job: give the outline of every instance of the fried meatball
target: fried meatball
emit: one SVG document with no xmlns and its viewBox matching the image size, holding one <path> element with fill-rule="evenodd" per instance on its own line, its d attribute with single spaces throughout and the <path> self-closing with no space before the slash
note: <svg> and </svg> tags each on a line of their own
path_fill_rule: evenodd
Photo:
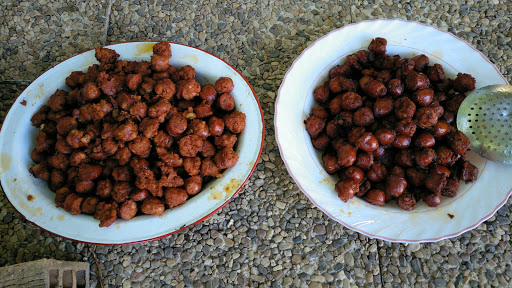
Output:
<svg viewBox="0 0 512 288">
<path fill-rule="evenodd" d="M 471 182 L 476 181 L 476 180 L 478 176 L 478 168 L 474 165 L 472 164 L 468 161 L 464 161 L 462 167 L 462 169 L 460 175 L 461 180 L 468 182 Z"/>
<path fill-rule="evenodd" d="M 355 165 L 360 168 L 366 170 L 370 168 L 374 163 L 374 158 L 372 153 L 367 152 L 363 152 L 358 154 L 356 160 Z"/>
<path fill-rule="evenodd" d="M 344 175 L 345 177 L 354 181 L 358 183 L 361 183 L 364 179 L 364 175 L 365 177 L 364 171 L 358 167 L 355 166 L 351 166 L 345 170 Z"/>
<path fill-rule="evenodd" d="M 104 202 L 99 202 L 96 208 L 96 211 L 93 218 L 98 219 L 100 220 L 99 228 L 100 227 L 107 227 L 113 224 L 117 218 L 117 203 L 108 204 Z"/>
<path fill-rule="evenodd" d="M 425 88 L 427 89 L 422 89 L 415 91 L 414 95 L 411 99 L 416 102 L 419 106 L 428 106 L 433 101 L 434 95 L 434 90 L 430 88 Z"/>
<path fill-rule="evenodd" d="M 169 62 L 169 57 L 164 56 L 156 54 L 153 54 L 151 57 L 151 68 L 155 71 L 161 72 L 166 71 L 168 70 L 170 65 Z"/>
<path fill-rule="evenodd" d="M 314 148 L 321 150 L 325 150 L 329 147 L 330 143 L 330 141 L 329 137 L 325 134 L 322 134 L 317 137 L 312 139 L 312 144 Z"/>
<path fill-rule="evenodd" d="M 201 191 L 203 180 L 200 175 L 195 175 L 186 179 L 185 182 L 184 186 L 186 191 L 188 195 L 193 196 L 197 194 Z"/>
<path fill-rule="evenodd" d="M 79 175 L 80 179 L 85 180 L 93 180 L 97 178 L 101 175 L 102 171 L 102 167 L 98 165 L 82 164 L 81 163 L 78 167 Z"/>
<path fill-rule="evenodd" d="M 404 210 L 409 211 L 413 210 L 416 206 L 416 200 L 413 194 L 406 192 L 402 194 L 397 198 L 397 205 Z"/>
<path fill-rule="evenodd" d="M 433 66 L 429 66 L 427 71 L 427 75 L 430 80 L 436 82 L 445 80 L 445 73 L 443 68 L 441 64 L 434 64 Z"/>
<path fill-rule="evenodd" d="M 172 80 L 168 79 L 164 79 L 159 81 L 157 85 L 154 87 L 154 91 L 161 97 L 168 100 L 172 99 L 172 98 L 176 92 L 176 86 Z"/>
<path fill-rule="evenodd" d="M 385 203 L 385 195 L 384 191 L 377 189 L 374 189 L 370 190 L 365 194 L 364 199 L 368 202 L 374 205 L 381 206 L 383 206 Z"/>
<path fill-rule="evenodd" d="M 213 114 L 211 107 L 211 105 L 206 103 L 202 103 L 204 104 L 196 105 L 198 106 L 194 107 L 194 113 L 195 113 L 197 118 L 204 118 L 212 116 Z"/>
<path fill-rule="evenodd" d="M 132 177 L 131 168 L 128 166 L 116 166 L 118 167 L 114 167 L 112 171 L 112 176 L 115 181 L 131 181 Z"/>
<path fill-rule="evenodd" d="M 148 191 L 144 189 L 138 189 L 130 195 L 130 199 L 134 201 L 142 201 L 145 199 L 150 195 Z"/>
<path fill-rule="evenodd" d="M 237 136 L 228 132 L 219 137 L 215 137 L 214 141 L 215 145 L 219 148 L 233 148 L 237 140 Z"/>
<path fill-rule="evenodd" d="M 158 133 L 159 126 L 160 124 L 157 119 L 147 117 L 143 119 L 139 125 L 139 132 L 142 132 L 143 135 L 149 139 L 155 137 Z"/>
<path fill-rule="evenodd" d="M 306 121 L 306 128 L 311 137 L 316 138 L 324 129 L 325 125 L 325 121 L 317 116 L 314 115 L 309 117 Z"/>
<path fill-rule="evenodd" d="M 137 137 L 128 143 L 128 147 L 132 153 L 140 157 L 144 158 L 148 157 L 151 151 L 151 144 L 148 138 L 142 135 L 138 135 Z"/>
<path fill-rule="evenodd" d="M 411 137 L 404 135 L 397 135 L 392 144 L 393 147 L 403 149 L 409 147 L 409 146 L 411 142 Z"/>
<path fill-rule="evenodd" d="M 318 106 L 313 108 L 311 113 L 310 114 L 310 115 L 314 115 L 322 119 L 325 119 L 329 117 L 329 113 L 325 107 Z M 349 111 L 348 113 L 350 113 Z"/>
<path fill-rule="evenodd" d="M 129 121 L 119 126 L 114 133 L 116 139 L 118 140 L 127 142 L 132 140 L 136 138 L 138 134 L 138 126 L 131 121 Z"/>
<path fill-rule="evenodd" d="M 138 208 L 137 204 L 134 200 L 130 200 L 130 199 L 123 203 L 119 209 L 119 215 L 122 219 L 127 220 L 129 220 L 133 218 L 137 214 Z"/>
<path fill-rule="evenodd" d="M 372 165 L 368 171 L 367 174 L 368 179 L 373 182 L 379 182 L 385 179 L 388 173 L 387 174 L 387 170 L 385 166 L 379 163 L 376 163 Z"/>
<path fill-rule="evenodd" d="M 438 121 L 432 128 L 431 132 L 433 133 L 433 137 L 438 138 L 440 138 L 446 135 L 451 132 L 452 128 L 452 126 L 446 121 Z"/>
<path fill-rule="evenodd" d="M 406 178 L 408 183 L 414 186 L 419 186 L 423 185 L 425 180 L 427 176 L 427 174 L 422 170 L 417 169 L 413 168 L 408 168 L 406 171 Z"/>
<path fill-rule="evenodd" d="M 326 154 L 322 156 L 323 164 L 323 165 L 325 169 L 328 174 L 332 175 L 339 171 L 341 168 L 341 167 L 338 163 L 337 157 L 332 155 Z"/>
<path fill-rule="evenodd" d="M 387 40 L 384 38 L 378 37 L 373 39 L 372 39 L 369 45 L 368 49 L 376 54 L 382 55 L 386 53 Z"/>
<path fill-rule="evenodd" d="M 230 130 L 231 132 L 236 134 L 240 133 L 245 129 L 246 121 L 246 116 L 243 112 L 235 111 L 230 114 L 229 114 L 224 117 L 224 121 L 226 128 Z"/>
<path fill-rule="evenodd" d="M 399 119 L 405 119 L 412 118 L 414 115 L 416 111 L 416 106 L 413 101 L 406 97 L 404 97 L 397 99 L 394 104 L 395 116 Z"/>
<path fill-rule="evenodd" d="M 234 97 L 227 93 L 223 93 L 223 94 L 216 98 L 215 103 L 217 107 L 224 111 L 232 111 L 235 107 L 235 102 Z"/>
<path fill-rule="evenodd" d="M 440 205 L 441 201 L 441 199 L 440 194 L 432 193 L 433 194 L 428 194 L 423 197 L 423 201 L 429 206 L 432 207 L 436 207 Z"/>
<path fill-rule="evenodd" d="M 456 78 L 453 82 L 453 87 L 455 91 L 463 93 L 469 91 L 471 91 L 475 89 L 475 82 L 476 84 L 475 78 L 474 78 L 469 74 L 458 73 Z"/>
<path fill-rule="evenodd" d="M 416 73 L 415 71 L 411 71 L 413 72 L 408 73 L 405 80 L 405 85 L 408 90 L 415 90 L 428 88 L 430 86 L 430 82 L 428 77 L 425 74 L 421 73 Z"/>
<path fill-rule="evenodd" d="M 220 168 L 218 167 L 217 166 L 214 161 L 208 158 L 207 158 L 202 161 L 200 172 L 200 175 L 204 177 L 208 176 L 215 177 L 219 177 L 220 172 Z"/>
<path fill-rule="evenodd" d="M 329 88 L 331 92 L 335 93 L 339 93 L 349 91 L 355 91 L 356 89 L 356 85 L 354 81 L 346 78 L 342 76 L 337 76 L 329 80 Z"/>
<path fill-rule="evenodd" d="M 437 124 L 438 119 L 439 115 L 436 112 L 434 108 L 430 107 L 422 107 L 417 110 L 417 112 L 414 119 L 418 127 L 419 127 L 423 129 L 427 129 L 431 128 L 435 125 Z"/>
<path fill-rule="evenodd" d="M 101 94 L 101 92 L 97 85 L 95 83 L 89 82 L 88 84 L 87 82 L 81 90 L 81 94 L 84 99 L 91 100 L 97 99 Z"/>
<path fill-rule="evenodd" d="M 177 188 L 167 188 L 165 191 L 165 203 L 171 208 L 185 203 L 188 198 L 188 195 L 185 189 Z"/>
<path fill-rule="evenodd" d="M 171 50 L 170 43 L 166 41 L 162 41 L 157 43 L 153 46 L 153 53 L 159 55 L 163 56 L 167 58 L 171 58 L 172 54 Z"/>
<path fill-rule="evenodd" d="M 196 135 L 188 135 L 180 139 L 178 143 L 180 154 L 186 157 L 195 157 L 198 152 L 202 149 L 203 143 L 203 142 L 202 138 Z"/>
<path fill-rule="evenodd" d="M 215 146 L 210 142 L 207 140 L 203 140 L 203 145 L 201 149 L 201 156 L 205 158 L 209 158 L 214 156 L 216 152 Z"/>
<path fill-rule="evenodd" d="M 180 78 L 180 79 L 185 80 L 191 79 L 195 79 L 196 75 L 196 69 L 189 65 L 187 65 L 178 70 L 178 72 L 177 72 Z"/>
<path fill-rule="evenodd" d="M 419 134 L 414 142 L 414 145 L 419 147 L 428 148 L 429 148 L 435 145 L 436 142 L 434 137 L 433 135 L 429 133 L 424 132 Z"/>
<path fill-rule="evenodd" d="M 405 190 L 407 186 L 407 181 L 402 177 L 397 176 L 393 175 L 389 175 L 391 176 L 387 177 L 385 186 L 386 192 L 394 197 L 399 197 Z"/>
<path fill-rule="evenodd" d="M 350 73 L 350 69 L 351 70 L 349 65 L 336 65 L 336 66 L 330 69 L 329 72 L 329 78 L 331 79 L 336 77 L 337 76 L 346 76 Z"/>
<path fill-rule="evenodd" d="M 375 135 L 378 140 L 380 144 L 385 145 L 390 145 L 395 139 L 396 135 L 395 131 L 388 129 L 380 129 L 375 132 Z"/>
<path fill-rule="evenodd" d="M 113 187 L 111 195 L 114 201 L 118 202 L 119 203 L 123 202 L 128 199 L 129 195 L 133 188 L 130 183 L 126 182 L 116 182 L 113 186 Z"/>
<path fill-rule="evenodd" d="M 444 196 L 450 197 L 454 197 L 457 195 L 459 188 L 459 182 L 454 179 L 447 179 L 447 182 L 445 186 L 442 190 L 441 194 Z"/>
<path fill-rule="evenodd" d="M 378 147 L 379 143 L 376 137 L 370 132 L 365 132 L 356 142 L 356 148 L 360 149 L 364 151 L 369 152 L 375 151 Z"/>
<path fill-rule="evenodd" d="M 400 79 L 392 79 L 388 82 L 387 87 L 388 94 L 389 94 L 394 97 L 396 97 L 401 96 L 404 90 L 404 87 Z"/>
<path fill-rule="evenodd" d="M 427 176 L 425 179 L 424 183 L 425 187 L 431 191 L 435 194 L 440 194 L 447 182 L 447 178 L 445 175 L 434 172 L 436 171 L 431 171 Z"/>
<path fill-rule="evenodd" d="M 415 154 L 415 158 L 417 165 L 421 168 L 425 168 L 433 162 L 436 155 L 434 150 L 430 148 L 423 148 L 425 149 L 418 150 Z"/>
<path fill-rule="evenodd" d="M 350 199 L 354 197 L 354 196 L 359 190 L 359 185 L 356 181 L 350 180 L 340 180 L 335 184 L 335 189 L 338 194 L 338 196 L 342 201 L 346 202 Z"/>
<path fill-rule="evenodd" d="M 232 79 L 228 77 L 220 77 L 215 83 L 215 90 L 219 93 L 230 93 L 233 91 L 234 87 L 234 85 Z"/>
<path fill-rule="evenodd" d="M 234 152 L 232 148 L 224 148 L 216 153 L 214 157 L 214 160 L 217 167 L 221 169 L 226 169 L 235 166 L 238 161 L 238 156 L 235 151 Z"/>
<path fill-rule="evenodd" d="M 187 121 L 185 117 L 183 115 L 179 114 L 173 114 L 170 118 L 166 125 L 166 130 L 170 135 L 175 137 L 181 135 L 187 128 Z"/>
<path fill-rule="evenodd" d="M 352 166 L 355 162 L 357 158 L 357 154 L 356 150 L 353 146 L 345 144 L 338 148 L 337 152 L 338 164 L 343 167 L 347 167 Z"/>
<path fill-rule="evenodd" d="M 192 79 L 187 79 L 189 80 L 183 80 L 179 82 L 178 81 L 177 96 L 180 98 L 187 100 L 191 100 L 196 96 L 198 96 L 201 90 L 201 86 L 200 85 L 196 80 Z"/>
<path fill-rule="evenodd" d="M 200 157 L 196 157 L 188 157 L 184 158 L 183 165 L 184 168 L 187 173 L 192 176 L 199 174 L 200 171 L 201 161 Z"/>
<path fill-rule="evenodd" d="M 83 199 L 83 198 L 74 193 L 67 195 L 63 205 L 64 210 L 68 211 L 71 215 L 76 215 L 81 213 L 81 206 Z"/>
<path fill-rule="evenodd" d="M 154 215 L 159 215 L 163 213 L 165 209 L 165 207 L 161 200 L 157 198 L 153 197 L 147 197 L 143 202 L 141 206 L 141 212 L 145 214 Z M 167 189 L 171 189 L 173 188 L 169 188 Z"/>
<path fill-rule="evenodd" d="M 84 200 L 82 201 L 81 208 L 81 212 L 85 214 L 94 215 L 96 210 L 96 207 L 100 199 L 94 196 L 89 196 Z"/>
<path fill-rule="evenodd" d="M 382 98 L 378 98 L 375 102 L 373 111 L 376 117 L 381 117 L 385 116 L 389 114 L 393 111 L 393 100 L 390 98 L 384 97 Z"/>
<path fill-rule="evenodd" d="M 102 47 L 100 47 L 95 49 L 95 57 L 100 63 L 105 64 L 111 64 L 115 62 L 120 55 L 115 52 L 114 50 Z"/>
<path fill-rule="evenodd" d="M 364 85 L 363 89 L 366 95 L 375 98 L 381 97 L 385 95 L 386 95 L 387 91 L 386 85 L 380 81 L 374 80 Z"/>
<path fill-rule="evenodd" d="M 126 86 L 129 90 L 134 91 L 138 89 L 142 82 L 142 74 L 138 73 L 139 74 L 130 74 L 126 75 L 125 82 L 126 80 Z"/>
<path fill-rule="evenodd" d="M 361 107 L 354 112 L 353 117 L 353 122 L 355 125 L 362 126 L 367 126 L 371 124 L 374 120 L 374 116 L 371 108 L 367 107 Z"/>
<path fill-rule="evenodd" d="M 216 137 L 221 136 L 224 130 L 224 124 L 225 126 L 224 120 L 215 116 L 213 116 L 208 119 L 208 126 L 209 132 L 211 135 Z"/>
<path fill-rule="evenodd" d="M 214 103 L 217 96 L 217 92 L 214 87 L 213 85 L 209 84 L 202 87 L 199 95 L 206 103 L 211 105 Z"/>
<path fill-rule="evenodd" d="M 323 85 L 316 87 L 313 92 L 313 94 L 314 98 L 317 102 L 322 103 L 326 102 L 329 98 L 329 96 L 330 92 L 328 88 Z"/>
<path fill-rule="evenodd" d="M 412 58 L 412 59 L 414 62 L 414 69 L 419 72 L 421 72 L 425 70 L 429 64 L 429 59 L 426 55 L 422 54 L 421 54 Z"/>
<path fill-rule="evenodd" d="M 342 95 L 341 96 L 341 107 L 345 110 L 354 110 L 358 108 L 362 105 L 362 100 L 361 96 L 354 92 L 347 92 Z"/>
<path fill-rule="evenodd" d="M 450 147 L 455 153 L 459 154 L 463 154 L 469 149 L 471 145 L 469 140 L 467 136 L 463 133 L 459 131 L 455 131 L 457 132 L 451 133 L 448 136 L 448 142 L 450 146 Z"/>
<path fill-rule="evenodd" d="M 162 130 L 158 130 L 157 134 L 152 139 L 155 146 L 155 147 L 159 147 L 168 148 L 172 145 L 173 141 L 173 138 L 168 134 Z M 149 138 L 151 137 L 145 136 Z"/>
</svg>

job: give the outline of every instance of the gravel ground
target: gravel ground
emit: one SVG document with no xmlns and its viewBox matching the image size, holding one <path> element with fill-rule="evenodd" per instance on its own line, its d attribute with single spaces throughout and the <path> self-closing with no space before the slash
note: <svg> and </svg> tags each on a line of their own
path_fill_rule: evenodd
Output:
<svg viewBox="0 0 512 288">
<path fill-rule="evenodd" d="M 438 1 L 434 5 L 426 1 L 402 4 L 398 1 L 307 1 L 299 5 L 293 1 L 171 1 L 111 1 L 89 1 L 79 4 L 43 1 L 33 4 L 9 0 L 0 4 L 0 71 L 6 71 L 0 74 L 0 119 L 2 119 L 17 95 L 44 70 L 73 55 L 100 45 L 130 40 L 168 40 L 196 46 L 218 55 L 238 68 L 253 86 L 260 100 L 265 114 L 266 134 L 265 145 L 260 163 L 245 189 L 219 212 L 202 223 L 160 240 L 141 244 L 118 246 L 98 246 L 75 243 L 52 236 L 23 220 L 14 210 L 0 191 L 0 266 L 47 257 L 63 260 L 81 260 L 91 262 L 92 287 L 98 287 L 98 270 L 90 251 L 96 253 L 106 287 L 232 287 L 236 286 L 311 287 L 345 286 L 362 287 L 506 287 L 512 280 L 512 249 L 510 245 L 511 200 L 493 217 L 475 229 L 455 238 L 434 243 L 409 245 L 388 243 L 358 234 L 329 219 L 302 194 L 289 176 L 280 157 L 273 131 L 273 115 L 276 92 L 287 69 L 304 48 L 326 33 L 347 24 L 367 19 L 393 17 L 419 21 L 453 33 L 472 44 L 490 58 L 510 82 L 512 73 L 511 5 L 505 1 Z"/>
</svg>

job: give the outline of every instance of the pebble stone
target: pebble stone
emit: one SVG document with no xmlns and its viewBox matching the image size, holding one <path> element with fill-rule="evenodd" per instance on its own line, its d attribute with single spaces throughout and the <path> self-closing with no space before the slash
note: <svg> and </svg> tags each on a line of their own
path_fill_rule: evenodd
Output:
<svg viewBox="0 0 512 288">
<path fill-rule="evenodd" d="M 66 2 L 51 0 L 43 0 L 39 1 L 1 1 L 0 6 L 0 72 L 0 81 L 7 80 L 25 80 L 32 81 L 43 72 L 58 63 L 74 55 L 101 45 L 105 40 L 105 30 L 107 6 L 107 1 L 98 0 L 79 2 Z"/>
<path fill-rule="evenodd" d="M 91 288 L 99 287 L 97 267 L 91 251 L 96 255 L 106 287 L 237 287 L 241 286 L 304 287 L 463 287 L 503 287 L 512 282 L 512 274 L 505 264 L 512 262 L 512 250 L 510 246 L 511 200 L 492 217 L 473 230 L 454 238 L 433 243 L 415 244 L 396 244 L 370 238 L 345 228 L 327 217 L 304 196 L 288 174 L 279 153 L 273 129 L 274 104 L 281 81 L 293 61 L 307 46 L 333 29 L 362 20 L 382 18 L 398 18 L 418 21 L 452 33 L 472 44 L 492 61 L 510 82 L 512 73 L 511 7 L 501 1 L 467 1 L 459 3 L 443 0 L 433 3 L 426 1 L 359 0 L 334 2 L 325 0 L 297 2 L 293 1 L 171 1 L 151 0 L 109 1 L 86 1 L 81 3 L 41 0 L 35 3 L 15 0 L 0 2 L 0 124 L 17 96 L 39 74 L 53 65 L 80 52 L 102 45 L 131 40 L 168 40 L 198 47 L 221 57 L 239 69 L 252 85 L 260 101 L 265 117 L 265 144 L 260 162 L 245 188 L 227 205 L 207 220 L 163 239 L 130 245 L 97 246 L 72 242 L 49 234 L 24 220 L 9 203 L 0 187 L 0 267 L 42 258 L 76 261 L 89 261 L 91 269 Z"/>
</svg>

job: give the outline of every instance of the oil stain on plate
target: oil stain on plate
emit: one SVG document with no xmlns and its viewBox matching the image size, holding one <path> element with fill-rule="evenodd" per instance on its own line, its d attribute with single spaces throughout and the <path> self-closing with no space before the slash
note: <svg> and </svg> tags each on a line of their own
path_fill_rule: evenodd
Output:
<svg viewBox="0 0 512 288">
<path fill-rule="evenodd" d="M 186 65 L 191 65 L 193 66 L 198 64 L 198 56 L 194 54 L 187 54 L 183 56 L 180 58 L 188 64 Z M 172 50 L 172 47 L 171 48 Z"/>
<path fill-rule="evenodd" d="M 208 198 L 208 200 L 220 200 L 224 198 L 224 200 L 227 200 L 237 189 L 241 184 L 241 181 L 236 179 L 231 179 L 231 181 L 221 190 L 215 190 L 211 192 Z"/>
<path fill-rule="evenodd" d="M 139 44 L 136 44 L 136 49 L 137 53 L 133 56 L 137 57 L 147 53 L 149 53 L 153 51 L 153 46 L 156 44 L 154 43 L 143 43 Z"/>
<path fill-rule="evenodd" d="M 4 173 L 10 169 L 12 160 L 11 155 L 10 155 L 7 153 L 0 153 L 0 177 Z"/>
</svg>

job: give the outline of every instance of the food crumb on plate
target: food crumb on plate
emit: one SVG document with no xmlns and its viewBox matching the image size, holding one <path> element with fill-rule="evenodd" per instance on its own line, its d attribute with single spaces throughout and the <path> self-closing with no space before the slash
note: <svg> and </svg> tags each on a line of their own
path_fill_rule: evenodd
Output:
<svg viewBox="0 0 512 288">
<path fill-rule="evenodd" d="M 34 200 L 34 196 L 30 195 L 28 195 L 27 198 L 28 201 L 33 201 Z"/>
<path fill-rule="evenodd" d="M 449 213 L 447 214 L 449 218 L 450 216 L 450 219 L 453 219 L 454 217 L 455 216 Z"/>
<path fill-rule="evenodd" d="M 24 100 L 20 102 L 21 105 L 26 106 L 27 105 L 27 101 L 25 100 Z"/>
</svg>

